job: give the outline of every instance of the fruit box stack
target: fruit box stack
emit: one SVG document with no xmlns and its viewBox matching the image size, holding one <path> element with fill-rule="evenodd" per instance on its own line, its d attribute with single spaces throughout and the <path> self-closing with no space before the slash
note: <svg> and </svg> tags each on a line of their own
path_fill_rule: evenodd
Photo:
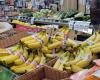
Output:
<svg viewBox="0 0 100 80">
<path fill-rule="evenodd" d="M 28 35 L 26 31 L 19 30 L 15 29 L 11 29 L 13 30 L 9 30 L 0 34 L 0 46 L 1 48 L 5 48 L 15 44 L 19 42 L 21 38 L 22 38 Z"/>
<path fill-rule="evenodd" d="M 27 73 L 24 74 L 14 79 L 16 80 L 71 80 L 69 79 L 68 79 L 69 75 L 69 74 L 64 72 L 58 71 L 54 69 L 50 68 L 52 67 L 47 66 L 43 66 L 31 72 Z"/>
</svg>

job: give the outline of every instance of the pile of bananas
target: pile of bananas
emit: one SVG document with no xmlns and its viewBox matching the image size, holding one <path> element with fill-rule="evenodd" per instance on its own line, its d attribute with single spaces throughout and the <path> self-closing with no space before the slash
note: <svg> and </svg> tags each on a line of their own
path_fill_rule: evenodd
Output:
<svg viewBox="0 0 100 80">
<path fill-rule="evenodd" d="M 66 54 L 64 56 L 60 56 L 58 60 L 57 60 L 53 66 L 53 68 L 63 71 L 64 70 L 70 73 L 77 72 L 78 72 L 84 69 L 87 69 L 93 66 L 94 62 L 93 64 L 93 60 L 98 59 L 100 58 L 100 54 L 99 56 L 100 50 L 100 34 L 97 32 L 95 33 L 86 40 L 76 45 L 73 45 L 73 48 L 68 50 L 69 51 L 64 53 Z"/>
<path fill-rule="evenodd" d="M 35 50 L 40 49 L 43 54 L 44 52 L 45 56 L 49 57 L 53 57 L 55 56 L 51 54 L 54 52 L 59 54 L 57 55 L 61 54 L 63 49 L 62 50 L 62 46 L 66 46 L 65 47 L 69 45 L 69 46 L 72 45 L 76 45 L 76 43 L 70 39 L 67 40 L 66 36 L 69 32 L 69 29 L 65 27 L 62 28 L 58 31 L 60 32 L 53 32 L 53 34 L 49 34 L 45 31 L 42 31 L 36 34 L 26 37 L 21 39 L 21 44 L 27 47 L 27 48 L 32 50 L 33 48 Z"/>
<path fill-rule="evenodd" d="M 47 59 L 42 53 L 41 54 L 39 50 L 37 51 L 33 51 L 35 50 L 30 51 L 25 47 L 21 46 L 23 45 L 18 44 L 18 45 L 11 47 L 10 47 L 6 49 L 0 49 L 0 54 L 1 52 L 0 57 L 0 62 L 8 67 L 14 72 L 20 74 L 31 71 L 38 67 L 39 66 L 44 64 L 47 63 Z"/>
<path fill-rule="evenodd" d="M 53 68 L 63 71 L 64 70 L 70 73 L 77 72 L 81 71 L 81 70 L 85 69 L 93 64 L 92 60 L 100 58 L 99 57 L 98 55 L 100 51 L 100 46 L 99 48 L 100 42 L 100 34 L 97 32 L 95 33 L 90 37 L 86 40 L 78 44 L 73 40 L 69 39 L 68 36 L 67 36 L 70 31 L 67 27 L 63 26 L 65 27 L 60 28 L 59 31 L 55 31 L 51 32 L 47 31 L 42 31 L 38 33 L 34 33 L 33 35 L 26 37 L 22 38 L 19 43 L 19 44 L 16 45 L 5 49 L 0 49 L 0 62 L 10 68 L 13 72 L 21 74 L 27 72 L 31 71 L 38 67 L 38 66 L 42 65 L 46 63 L 52 59 L 56 57 L 58 57 L 58 59 L 53 66 Z"/>
<path fill-rule="evenodd" d="M 61 34 L 57 34 L 52 37 L 54 38 L 49 38 L 48 33 L 47 35 L 46 31 L 42 31 L 40 32 L 35 34 L 21 39 L 19 44 L 16 45 L 5 49 L 0 49 L 0 62 L 8 67 L 14 72 L 20 74 L 24 74 L 22 73 L 28 72 L 33 70 L 39 66 L 40 66 L 46 63 L 52 59 L 57 56 L 60 56 L 63 52 L 64 54 L 64 51 L 59 49 L 63 46 L 63 42 L 62 42 L 64 37 L 65 36 Z M 65 32 L 67 35 L 69 31 L 67 28 L 66 28 L 61 28 L 60 31 Z M 71 45 L 72 44 L 71 42 L 73 42 L 69 39 L 66 43 L 69 43 L 70 42 L 71 44 L 68 45 Z M 52 54 L 53 52 L 56 53 L 58 54 Z M 56 50 L 54 52 L 54 49 L 58 49 Z"/>
</svg>

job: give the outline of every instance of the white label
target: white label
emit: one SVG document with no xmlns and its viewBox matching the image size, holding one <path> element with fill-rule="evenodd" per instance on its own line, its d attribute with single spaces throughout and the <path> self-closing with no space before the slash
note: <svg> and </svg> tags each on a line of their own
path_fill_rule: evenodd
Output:
<svg viewBox="0 0 100 80">
<path fill-rule="evenodd" d="M 67 24 L 69 24 L 69 29 L 73 29 L 74 25 L 74 21 L 71 21 Z"/>
<path fill-rule="evenodd" d="M 90 22 L 82 21 L 76 21 L 74 25 L 74 30 L 79 31 L 90 34 L 92 34 L 92 32 L 93 30 L 89 28 L 90 24 Z"/>
<path fill-rule="evenodd" d="M 96 72 L 91 75 L 98 77 L 96 78 L 100 78 L 100 70 L 97 70 Z"/>
</svg>

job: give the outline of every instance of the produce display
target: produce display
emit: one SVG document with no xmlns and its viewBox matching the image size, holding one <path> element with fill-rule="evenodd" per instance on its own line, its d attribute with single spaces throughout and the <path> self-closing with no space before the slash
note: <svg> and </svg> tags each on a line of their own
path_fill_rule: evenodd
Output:
<svg viewBox="0 0 100 80">
<path fill-rule="evenodd" d="M 49 15 L 54 14 L 51 10 L 47 9 L 41 9 L 40 11 L 34 12 L 28 9 L 24 9 L 26 10 L 22 9 L 20 12 L 22 17 L 31 17 L 38 18 L 47 17 L 48 15 L 51 16 Z"/>
<path fill-rule="evenodd" d="M 41 10 L 35 13 L 33 13 L 33 17 L 35 18 L 39 18 L 48 17 L 46 16 L 52 13 L 52 11 L 51 10 L 45 9 L 41 9 Z"/>
<path fill-rule="evenodd" d="M 63 19 L 72 17 L 76 14 L 79 13 L 75 10 L 68 10 L 64 11 L 61 11 L 54 15 L 53 17 L 56 19 Z"/>
<path fill-rule="evenodd" d="M 68 33 L 71 31 L 65 26 L 63 26 L 63 27 L 57 30 L 53 29 L 50 29 L 44 30 L 38 33 L 34 33 L 34 34 L 27 37 L 22 38 L 19 43 L 19 44 L 16 45 L 5 49 L 0 49 L 0 53 L 3 53 L 1 54 L 0 55 L 0 62 L 4 65 L 5 65 L 10 68 L 13 72 L 20 74 L 31 71 L 37 68 L 37 67 L 47 63 L 49 61 L 55 57 L 58 57 L 57 61 L 55 63 L 52 67 L 55 69 L 62 71 L 67 71 L 69 73 L 75 73 L 81 71 L 85 69 L 91 68 L 93 65 L 93 60 L 98 59 L 99 57 L 100 47 L 99 49 L 100 41 L 100 36 L 99 32 L 94 33 L 93 35 L 86 40 L 78 44 L 75 41 L 68 38 Z"/>
<path fill-rule="evenodd" d="M 90 21 L 90 15 L 86 15 L 82 12 L 79 13 L 75 15 L 74 14 L 74 19 L 77 20 L 86 21 Z"/>
<path fill-rule="evenodd" d="M 56 34 L 53 38 L 49 37 L 49 32 L 48 35 L 46 31 L 42 31 L 38 33 L 32 35 L 21 39 L 19 44 L 16 45 L 5 49 L 0 49 L 0 53 L 3 53 L 0 56 L 0 62 L 4 65 L 5 65 L 10 68 L 13 72 L 21 74 L 27 72 L 31 71 L 38 67 L 39 66 L 40 66 L 46 63 L 52 59 L 57 56 L 60 56 L 62 53 L 59 48 L 63 46 L 63 43 L 64 35 L 61 35 L 64 34 L 68 35 L 67 34 L 69 33 L 69 29 L 66 27 L 64 27 L 60 29 L 59 33 Z M 56 55 L 53 54 L 53 49 L 57 49 L 59 50 L 55 51 L 59 53 Z M 62 34 L 60 33 L 62 32 Z"/>
<path fill-rule="evenodd" d="M 61 72 L 65 72 L 67 75 L 67 73 L 72 75 L 67 78 L 71 78 L 73 80 L 99 80 L 100 78 L 96 77 L 94 77 L 95 73 L 99 71 L 97 70 L 100 70 L 100 54 L 99 56 L 100 50 L 100 32 L 98 31 L 94 32 L 89 38 L 84 41 L 80 42 L 78 42 L 69 38 L 70 35 L 69 34 L 71 30 L 67 27 L 69 26 L 63 26 L 59 28 L 56 25 L 56 28 L 53 24 L 52 27 L 48 25 L 48 28 L 46 24 L 46 26 L 42 26 L 32 25 L 26 22 L 23 22 L 19 20 L 14 20 L 11 22 L 19 26 L 16 26 L 17 29 L 26 30 L 25 32 L 32 31 L 33 29 L 32 35 L 29 35 L 25 37 L 19 39 L 19 42 L 17 41 L 14 42 L 18 43 L 14 45 L 10 43 L 11 44 L 9 47 L 5 48 L 0 48 L 0 64 L 6 67 L 10 70 L 17 74 L 23 74 L 38 69 L 42 66 L 47 66 L 54 70 Z M 54 15 L 53 18 L 58 19 L 65 19 L 67 20 L 68 18 L 81 21 L 90 21 L 90 16 L 85 14 L 82 12 L 78 13 L 77 11 L 73 10 L 68 10 L 64 11 L 61 11 Z M 39 18 L 47 17 L 51 15 L 53 15 L 52 11 L 47 9 L 43 9 L 41 10 L 33 13 L 33 12 L 29 10 L 24 11 L 23 9 L 21 16 L 26 16 L 30 17 Z M 8 33 L 0 35 L 0 39 L 3 40 L 7 39 L 9 41 L 11 40 L 8 38 L 20 32 L 12 31 L 8 31 Z M 81 75 L 78 74 L 82 73 L 82 72 L 87 74 L 83 74 L 83 78 Z M 51 63 L 53 63 L 53 65 L 49 65 L 49 61 Z M 50 80 L 47 78 L 43 80 Z M 15 41 L 11 41 L 12 43 Z M 3 45 L 2 43 L 1 41 L 1 45 Z M 51 61 L 56 60 L 53 62 Z M 1 27 L 3 27 L 2 24 Z"/>
</svg>

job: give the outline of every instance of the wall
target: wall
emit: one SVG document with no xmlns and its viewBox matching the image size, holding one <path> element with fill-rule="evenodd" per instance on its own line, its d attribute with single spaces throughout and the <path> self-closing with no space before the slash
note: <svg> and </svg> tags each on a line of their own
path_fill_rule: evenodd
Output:
<svg viewBox="0 0 100 80">
<path fill-rule="evenodd" d="M 78 6 L 79 12 L 85 12 L 86 4 L 86 0 L 78 0 Z"/>
<path fill-rule="evenodd" d="M 62 10 L 66 10 L 71 9 L 77 10 L 77 0 L 63 0 Z"/>
</svg>

